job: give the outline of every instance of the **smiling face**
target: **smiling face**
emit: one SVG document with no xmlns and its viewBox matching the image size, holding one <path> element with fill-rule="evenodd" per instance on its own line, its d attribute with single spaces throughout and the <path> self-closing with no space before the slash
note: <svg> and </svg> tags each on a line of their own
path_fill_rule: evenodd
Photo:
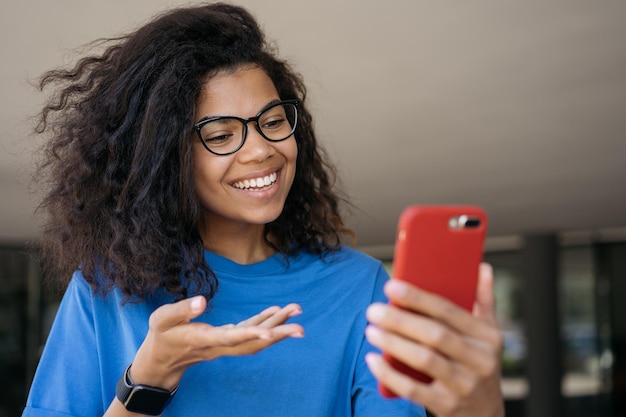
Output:
<svg viewBox="0 0 626 417">
<path fill-rule="evenodd" d="M 200 233 L 204 235 L 208 230 L 230 227 L 256 227 L 262 230 L 262 226 L 275 220 L 281 213 L 295 176 L 297 152 L 297 147 L 294 135 L 280 142 L 271 142 L 262 137 L 251 122 L 248 126 L 245 144 L 236 153 L 228 155 L 215 155 L 206 150 L 198 138 L 194 137 L 193 151 L 196 192 L 203 209 Z M 205 83 L 197 104 L 195 121 L 209 117 L 220 116 L 235 116 L 245 119 L 255 116 L 270 104 L 280 99 L 273 82 L 261 68 L 249 66 L 219 73 Z"/>
</svg>

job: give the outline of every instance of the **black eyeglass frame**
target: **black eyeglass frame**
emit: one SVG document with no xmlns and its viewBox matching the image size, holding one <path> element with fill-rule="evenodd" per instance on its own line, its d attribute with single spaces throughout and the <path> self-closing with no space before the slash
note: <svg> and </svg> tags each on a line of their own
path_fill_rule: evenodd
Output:
<svg viewBox="0 0 626 417">
<path fill-rule="evenodd" d="M 251 122 L 255 122 L 255 128 L 260 135 L 265 139 L 271 142 L 280 142 L 285 140 L 292 136 L 295 132 L 298 122 L 299 115 L 298 111 L 300 103 L 299 99 L 286 100 L 278 101 L 269 105 L 263 109 L 255 116 L 246 119 L 235 116 L 222 116 L 210 117 L 202 119 L 193 126 L 197 135 L 205 149 L 211 153 L 216 155 L 223 156 L 230 155 L 235 153 L 242 148 L 246 141 L 248 130 L 248 124 Z M 242 139 L 240 144 L 232 151 L 225 153 L 218 153 L 210 149 L 204 140 L 201 131 L 206 124 L 222 119 L 234 119 L 240 121 L 243 126 Z M 259 119 L 263 113 L 275 107 L 286 104 L 293 105 L 295 109 L 294 118 L 291 133 L 283 139 L 273 139 L 269 138 L 264 134 L 260 125 L 259 124 Z"/>
</svg>

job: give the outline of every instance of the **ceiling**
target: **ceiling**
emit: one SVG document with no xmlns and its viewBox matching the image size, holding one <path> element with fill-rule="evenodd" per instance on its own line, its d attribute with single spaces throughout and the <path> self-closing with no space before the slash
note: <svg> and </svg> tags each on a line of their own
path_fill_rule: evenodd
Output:
<svg viewBox="0 0 626 417">
<path fill-rule="evenodd" d="M 346 220 L 358 233 L 358 246 L 376 248 L 392 245 L 398 215 L 407 204 L 457 203 L 482 205 L 490 216 L 490 239 L 534 233 L 626 228 L 626 2 L 615 0 L 592 2 L 587 0 L 503 2 L 498 0 L 437 2 L 428 0 L 320 0 L 303 2 L 292 0 L 242 0 L 259 19 L 269 38 L 275 40 L 281 53 L 305 76 L 319 137 L 340 171 L 340 185 L 355 205 Z M 32 119 L 44 99 L 30 84 L 45 70 L 73 62 L 79 55 L 77 48 L 94 39 L 126 33 L 167 7 L 190 3 L 172 0 L 46 1 L 4 2 L 0 8 L 1 97 L 0 104 L 0 242 L 19 242 L 37 236 L 37 221 L 32 214 L 38 196 L 28 186 L 38 139 L 31 137 Z"/>
</svg>

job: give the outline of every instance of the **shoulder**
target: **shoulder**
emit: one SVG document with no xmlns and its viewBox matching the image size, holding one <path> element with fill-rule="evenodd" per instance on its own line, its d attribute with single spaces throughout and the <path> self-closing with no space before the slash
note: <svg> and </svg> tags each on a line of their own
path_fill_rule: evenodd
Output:
<svg viewBox="0 0 626 417">
<path fill-rule="evenodd" d="M 88 300 L 94 298 L 94 292 L 92 287 L 89 283 L 85 278 L 80 270 L 76 270 L 73 274 L 71 278 L 65 291 L 64 298 L 70 298 L 78 300 Z"/>
<path fill-rule="evenodd" d="M 80 311 L 85 313 L 93 311 L 96 306 L 105 302 L 105 300 L 109 302 L 116 297 L 115 291 L 110 291 L 107 295 L 99 294 L 94 290 L 94 286 L 88 282 L 80 270 L 76 270 L 73 274 L 65 291 L 61 303 L 61 311 L 69 311 L 73 315 Z"/>
<path fill-rule="evenodd" d="M 96 276 L 93 283 L 86 279 L 81 271 L 77 270 L 73 274 L 65 291 L 61 302 L 71 309 L 92 310 L 104 309 L 105 310 L 122 308 L 126 304 L 131 305 L 138 304 L 133 298 L 128 298 L 124 296 L 118 287 L 106 283 L 101 275 Z"/>
</svg>

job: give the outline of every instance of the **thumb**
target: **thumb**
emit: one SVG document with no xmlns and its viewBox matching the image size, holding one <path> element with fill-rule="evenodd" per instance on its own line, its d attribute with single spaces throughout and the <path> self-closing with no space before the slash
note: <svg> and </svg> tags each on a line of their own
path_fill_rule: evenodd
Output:
<svg viewBox="0 0 626 417">
<path fill-rule="evenodd" d="M 170 304 L 166 304 L 156 309 L 151 315 L 149 321 L 149 327 L 163 331 L 180 324 L 187 322 L 197 317 L 205 311 L 207 305 L 207 301 L 205 297 L 200 295 Z"/>
<path fill-rule="evenodd" d="M 477 317 L 484 319 L 489 322 L 493 323 L 497 323 L 495 304 L 495 298 L 493 290 L 493 283 L 494 279 L 493 274 L 493 267 L 489 264 L 484 262 L 480 264 L 476 298 L 473 310 L 473 314 Z"/>
</svg>

